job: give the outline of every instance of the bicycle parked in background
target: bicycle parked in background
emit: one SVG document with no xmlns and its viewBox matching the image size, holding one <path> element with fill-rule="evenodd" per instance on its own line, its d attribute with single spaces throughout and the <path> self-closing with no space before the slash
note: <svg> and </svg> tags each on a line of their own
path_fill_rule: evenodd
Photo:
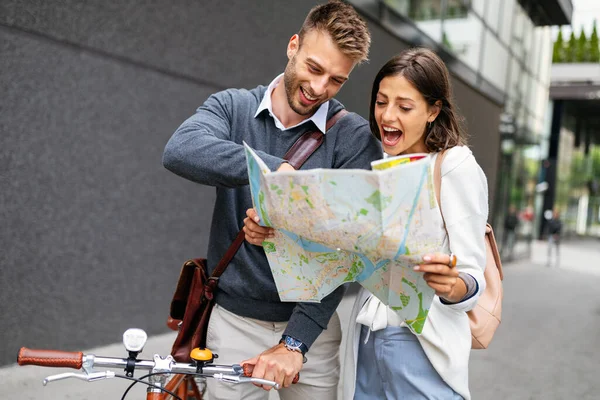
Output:
<svg viewBox="0 0 600 400">
<path fill-rule="evenodd" d="M 206 379 L 210 378 L 233 384 L 254 383 L 279 389 L 279 385 L 272 381 L 251 377 L 253 366 L 246 364 L 220 365 L 212 364 L 217 356 L 207 349 L 195 349 L 190 353 L 193 363 L 177 363 L 170 354 L 165 357 L 155 354 L 152 360 L 143 360 L 137 359 L 147 340 L 147 335 L 142 329 L 132 328 L 123 333 L 123 343 L 128 354 L 127 358 L 104 357 L 80 352 L 71 352 L 55 350 L 37 350 L 24 347 L 20 349 L 17 361 L 19 365 L 34 365 L 48 367 L 62 367 L 80 369 L 82 373 L 68 372 L 46 377 L 43 382 L 44 386 L 50 382 L 71 378 L 79 379 L 89 382 L 112 378 L 130 379 L 133 383 L 125 390 L 121 398 L 125 399 L 131 388 L 138 383 L 147 384 L 146 400 L 201 400 L 206 387 Z M 99 371 L 93 368 L 123 369 L 125 373 L 121 375 L 110 370 Z M 134 377 L 136 370 L 148 371 L 148 373 L 138 378 Z"/>
</svg>

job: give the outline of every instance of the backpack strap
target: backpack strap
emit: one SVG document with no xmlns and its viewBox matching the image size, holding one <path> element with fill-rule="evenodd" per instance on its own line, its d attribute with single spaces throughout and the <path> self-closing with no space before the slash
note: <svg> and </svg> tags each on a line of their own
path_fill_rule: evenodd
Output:
<svg viewBox="0 0 600 400">
<path fill-rule="evenodd" d="M 497 267 L 501 281 L 503 278 L 503 273 L 501 261 L 494 234 L 491 225 L 487 222 L 485 236 L 486 246 L 491 253 L 494 259 L 494 262 Z M 434 167 L 434 179 L 435 193 L 438 204 L 444 225 L 444 227 L 446 226 L 442 210 L 441 201 L 441 167 L 446 150 L 443 150 L 437 155 Z M 448 244 L 450 239 L 448 235 Z"/>
<path fill-rule="evenodd" d="M 441 203 L 441 168 L 442 162 L 446 152 L 446 150 L 443 150 L 437 154 L 434 167 L 434 182 L 435 194 L 443 221 L 445 227 L 445 222 L 442 210 Z"/>
</svg>

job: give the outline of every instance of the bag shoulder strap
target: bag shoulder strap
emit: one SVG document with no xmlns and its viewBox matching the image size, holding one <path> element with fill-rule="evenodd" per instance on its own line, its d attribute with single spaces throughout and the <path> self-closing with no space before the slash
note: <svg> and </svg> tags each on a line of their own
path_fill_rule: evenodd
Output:
<svg viewBox="0 0 600 400">
<path fill-rule="evenodd" d="M 298 170 L 304 163 L 324 141 L 325 134 L 318 130 L 307 132 L 301 136 L 291 147 L 283 158 L 295 169 Z M 330 129 L 336 122 L 348 113 L 345 109 L 341 109 L 328 120 L 326 126 L 326 131 Z"/>
<path fill-rule="evenodd" d="M 284 156 L 285 160 L 296 169 L 299 169 L 304 163 L 320 146 L 324 140 L 324 133 L 317 130 L 304 133 L 291 147 Z M 222 274 L 241 246 L 245 239 L 244 229 L 240 230 L 235 239 L 217 265 L 209 279 L 217 280 Z M 328 120 L 326 126 L 327 131 L 340 119 L 349 113 L 345 109 L 341 109 Z"/>
</svg>

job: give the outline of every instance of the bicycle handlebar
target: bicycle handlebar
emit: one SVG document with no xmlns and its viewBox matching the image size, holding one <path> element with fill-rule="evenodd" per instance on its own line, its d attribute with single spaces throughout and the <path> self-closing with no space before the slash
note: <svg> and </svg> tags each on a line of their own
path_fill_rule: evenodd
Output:
<svg viewBox="0 0 600 400">
<path fill-rule="evenodd" d="M 22 346 L 18 354 L 17 361 L 18 365 L 33 365 L 49 367 L 64 367 L 76 369 L 81 369 L 85 360 L 91 360 L 94 366 L 113 368 L 124 368 L 127 364 L 127 359 L 117 358 L 97 357 L 93 355 L 85 355 L 81 352 L 72 352 L 56 350 L 52 350 L 30 349 Z M 231 365 L 214 365 L 210 364 L 201 368 L 202 375 L 225 374 L 231 374 L 246 377 L 251 377 L 254 369 L 254 365 L 248 364 L 241 366 L 237 364 Z M 197 367 L 193 364 L 171 362 L 169 372 L 193 374 L 197 372 Z M 156 358 L 154 361 L 144 360 L 136 360 L 135 365 L 136 368 L 151 370 L 156 367 Z M 295 384 L 299 381 L 299 373 L 294 378 L 292 383 Z"/>
<path fill-rule="evenodd" d="M 84 369 L 85 374 L 66 373 L 48 377 L 44 381 L 44 385 L 49 382 L 69 378 L 75 378 L 90 381 L 115 377 L 114 373 L 108 372 L 93 372 L 91 367 L 122 368 L 128 367 L 128 359 L 103 357 L 78 352 L 32 349 L 22 347 L 18 354 L 17 361 L 18 365 L 33 365 L 49 367 L 64 367 L 76 369 Z M 199 367 L 190 363 L 177 363 L 170 356 L 165 359 L 156 354 L 153 360 L 135 360 L 135 368 L 154 371 L 158 370 L 162 373 L 192 374 L 206 377 L 210 377 L 232 383 L 250 382 L 280 388 L 276 382 L 252 377 L 254 365 L 246 364 L 242 366 L 238 364 L 228 365 L 217 365 L 209 364 Z M 297 383 L 299 379 L 299 374 L 294 377 L 293 383 Z"/>
</svg>

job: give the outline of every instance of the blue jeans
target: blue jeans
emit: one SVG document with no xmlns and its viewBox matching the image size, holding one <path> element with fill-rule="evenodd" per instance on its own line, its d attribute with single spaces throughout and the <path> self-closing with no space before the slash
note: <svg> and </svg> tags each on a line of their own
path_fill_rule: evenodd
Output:
<svg viewBox="0 0 600 400">
<path fill-rule="evenodd" d="M 355 396 L 354 400 L 379 399 L 405 399 L 414 400 L 419 399 L 438 400 L 455 399 L 459 400 L 463 399 L 441 378 L 428 359 L 415 335 L 406 327 L 388 327 L 382 330 L 371 332 L 366 345 L 364 341 L 369 333 L 368 327 L 362 326 L 359 348 Z"/>
</svg>

